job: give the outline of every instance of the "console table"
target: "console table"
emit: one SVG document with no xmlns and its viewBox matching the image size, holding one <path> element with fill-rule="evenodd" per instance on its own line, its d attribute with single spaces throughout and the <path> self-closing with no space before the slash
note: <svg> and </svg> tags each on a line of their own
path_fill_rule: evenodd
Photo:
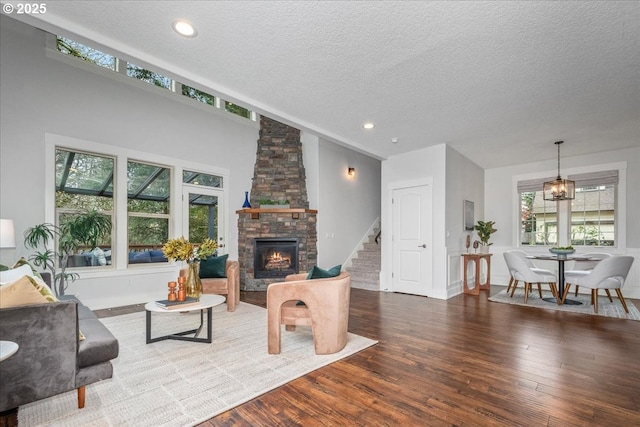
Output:
<svg viewBox="0 0 640 427">
<path fill-rule="evenodd" d="M 491 256 L 494 254 L 488 253 L 465 253 L 461 255 L 464 259 L 464 280 L 463 285 L 465 294 L 479 295 L 479 290 L 489 290 L 490 286 Z M 472 260 L 475 264 L 475 274 L 474 287 L 470 289 L 468 286 L 468 265 Z M 487 267 L 486 283 L 480 283 L 481 260 L 485 260 Z"/>
</svg>

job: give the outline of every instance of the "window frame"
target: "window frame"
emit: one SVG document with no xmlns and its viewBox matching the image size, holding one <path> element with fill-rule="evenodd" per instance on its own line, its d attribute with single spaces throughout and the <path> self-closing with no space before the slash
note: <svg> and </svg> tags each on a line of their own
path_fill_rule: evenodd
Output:
<svg viewBox="0 0 640 427">
<path fill-rule="evenodd" d="M 55 201 L 55 148 L 93 153 L 114 158 L 116 164 L 114 195 L 114 238 L 111 266 L 100 268 L 84 268 L 80 270 L 69 267 L 68 271 L 78 271 L 83 279 L 124 276 L 129 275 L 171 271 L 175 270 L 176 262 L 140 264 L 128 265 L 128 216 L 127 191 L 127 161 L 131 161 L 162 165 L 171 168 L 170 199 L 169 239 L 183 235 L 182 192 L 182 174 L 184 169 L 200 171 L 208 174 L 221 176 L 223 180 L 222 195 L 225 205 L 229 207 L 230 170 L 223 168 L 210 166 L 175 158 L 171 158 L 156 154 L 49 133 L 45 133 L 44 201 L 45 205 L 45 222 L 54 223 L 56 214 Z M 229 210 L 225 209 L 224 216 L 224 229 L 218 231 L 224 236 L 224 240 L 228 241 Z"/>
<path fill-rule="evenodd" d="M 618 182 L 616 186 L 614 215 L 615 227 L 615 246 L 574 245 L 578 250 L 593 249 L 602 249 L 612 252 L 620 252 L 626 250 L 626 197 L 627 191 L 626 174 L 627 162 L 618 162 L 614 163 L 600 164 L 562 169 L 562 176 L 596 173 L 612 170 L 618 170 Z M 527 180 L 543 180 L 557 175 L 557 171 L 553 170 L 512 176 L 513 199 L 512 203 L 513 209 L 513 245 L 518 248 L 531 250 L 536 249 L 547 249 L 553 245 L 533 245 L 522 243 L 520 230 L 521 226 L 521 194 L 518 190 L 518 183 Z M 559 202 L 557 211 L 558 227 L 558 242 L 571 242 L 571 218 L 572 212 L 571 203 Z"/>
</svg>

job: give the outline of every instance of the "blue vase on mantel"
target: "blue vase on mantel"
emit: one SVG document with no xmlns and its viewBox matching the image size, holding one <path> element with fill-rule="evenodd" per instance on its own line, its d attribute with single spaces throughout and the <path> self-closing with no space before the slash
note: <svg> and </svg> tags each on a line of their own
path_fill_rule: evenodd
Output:
<svg viewBox="0 0 640 427">
<path fill-rule="evenodd" d="M 248 197 L 249 192 L 247 191 L 245 191 L 245 200 L 243 206 L 242 204 L 242 208 L 251 208 L 251 205 L 249 201 L 249 195 Z"/>
</svg>

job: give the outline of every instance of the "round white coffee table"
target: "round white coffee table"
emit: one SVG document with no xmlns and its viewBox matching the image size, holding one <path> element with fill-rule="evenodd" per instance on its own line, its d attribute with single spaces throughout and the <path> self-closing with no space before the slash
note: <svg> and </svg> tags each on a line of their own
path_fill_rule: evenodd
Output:
<svg viewBox="0 0 640 427">
<path fill-rule="evenodd" d="M 190 305 L 176 309 L 168 309 L 158 306 L 155 301 L 151 301 L 145 304 L 146 316 L 146 344 L 168 339 L 208 343 L 212 343 L 212 308 L 225 302 L 226 298 L 220 295 L 203 294 L 200 298 L 198 305 Z M 198 328 L 191 330 L 180 332 L 174 334 L 151 338 L 151 312 L 162 313 L 178 313 L 190 311 L 200 310 L 200 324 Z M 207 336 L 202 338 L 197 337 L 204 326 L 204 311 L 207 310 Z M 192 334 L 194 336 L 185 336 Z"/>
<path fill-rule="evenodd" d="M 18 351 L 19 347 L 20 346 L 16 343 L 11 341 L 6 341 L 2 340 L 4 341 L 0 341 L 0 361 L 2 361 L 10 357 Z"/>
</svg>

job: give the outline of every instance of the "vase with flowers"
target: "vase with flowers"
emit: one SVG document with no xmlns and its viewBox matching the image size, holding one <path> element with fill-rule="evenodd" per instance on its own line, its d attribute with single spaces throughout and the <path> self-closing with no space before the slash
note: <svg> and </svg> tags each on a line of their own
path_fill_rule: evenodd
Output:
<svg viewBox="0 0 640 427">
<path fill-rule="evenodd" d="M 174 239 L 171 239 L 164 244 L 162 250 L 165 256 L 169 259 L 181 261 L 186 261 L 188 265 L 188 272 L 185 285 L 187 296 L 195 298 L 200 298 L 202 291 L 202 283 L 199 276 L 199 261 L 215 253 L 217 246 L 216 242 L 208 238 L 198 245 L 190 242 L 183 237 Z"/>
</svg>

